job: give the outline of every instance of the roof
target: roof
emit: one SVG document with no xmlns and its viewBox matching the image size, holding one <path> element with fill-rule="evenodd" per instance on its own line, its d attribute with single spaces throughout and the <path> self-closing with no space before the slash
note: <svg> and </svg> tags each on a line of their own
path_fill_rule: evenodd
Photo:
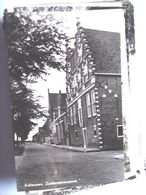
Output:
<svg viewBox="0 0 146 195">
<path fill-rule="evenodd" d="M 95 65 L 96 63 L 96 68 L 97 72 L 104 73 L 120 73 L 120 33 L 104 31 L 88 29 L 84 29 L 84 33 L 85 33 L 88 44 L 90 46 L 90 50 L 94 59 Z"/>
</svg>

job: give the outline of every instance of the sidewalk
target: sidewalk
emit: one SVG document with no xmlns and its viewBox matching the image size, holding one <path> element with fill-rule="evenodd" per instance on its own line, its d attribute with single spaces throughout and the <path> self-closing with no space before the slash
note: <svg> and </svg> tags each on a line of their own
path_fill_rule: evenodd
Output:
<svg viewBox="0 0 146 195">
<path fill-rule="evenodd" d="M 108 152 L 107 151 L 103 151 L 98 149 L 99 148 L 86 148 L 86 151 L 84 147 L 71 146 L 65 145 L 59 145 L 53 144 L 43 143 L 46 145 L 51 146 L 57 148 L 69 150 L 81 152 L 102 152 L 100 151 L 104 152 Z M 117 150 L 118 154 L 115 154 L 114 157 L 115 159 L 119 159 L 124 160 L 124 155 L 122 151 L 123 150 Z"/>
<path fill-rule="evenodd" d="M 47 145 L 58 148 L 70 150 L 74 151 L 85 152 L 96 152 L 101 151 L 97 148 L 87 148 L 85 149 L 84 147 L 80 147 L 74 146 L 62 145 L 50 144 L 44 143 Z"/>
</svg>

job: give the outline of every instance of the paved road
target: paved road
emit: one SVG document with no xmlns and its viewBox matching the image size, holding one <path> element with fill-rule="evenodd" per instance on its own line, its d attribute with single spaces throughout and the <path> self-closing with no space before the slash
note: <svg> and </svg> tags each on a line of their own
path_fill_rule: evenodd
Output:
<svg viewBox="0 0 146 195">
<path fill-rule="evenodd" d="M 26 190 L 43 189 L 50 188 L 48 189 L 61 188 L 71 188 L 75 186 L 93 186 L 97 185 L 104 184 L 111 182 L 119 181 L 123 179 L 123 161 L 119 159 L 114 159 L 115 154 L 116 155 L 120 153 L 117 151 L 109 151 L 84 153 L 80 152 L 76 152 L 63 149 L 55 148 L 51 146 L 38 144 L 34 143 L 27 143 L 25 146 L 25 150 L 22 156 L 16 156 L 16 168 L 17 176 L 18 190 Z"/>
</svg>

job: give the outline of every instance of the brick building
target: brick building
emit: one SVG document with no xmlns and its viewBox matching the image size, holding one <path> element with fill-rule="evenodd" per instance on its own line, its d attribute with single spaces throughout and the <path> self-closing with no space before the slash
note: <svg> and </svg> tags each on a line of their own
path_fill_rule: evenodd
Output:
<svg viewBox="0 0 146 195">
<path fill-rule="evenodd" d="M 48 89 L 48 102 L 49 122 L 49 131 L 50 138 L 52 143 L 57 144 L 67 144 L 67 127 L 66 110 L 67 110 L 66 103 L 66 93 L 61 93 L 61 91 L 58 92 L 60 93 L 50 93 Z"/>
<path fill-rule="evenodd" d="M 121 92 L 120 52 L 120 34 L 118 33 L 87 29 L 80 27 L 80 24 L 78 23 L 75 43 L 73 49 L 67 47 L 67 73 L 66 77 L 67 97 L 67 102 L 68 118 L 69 122 L 68 127 L 70 139 L 70 145 L 75 146 L 84 146 L 85 150 L 88 147 L 96 147 L 100 150 L 115 149 L 122 149 L 123 144 L 122 141 L 122 115 Z"/>
<path fill-rule="evenodd" d="M 51 138 L 51 142 L 55 144 L 58 144 L 69 145 L 69 141 L 67 127 L 68 129 L 67 122 L 66 112 L 65 112 L 63 113 L 52 121 L 50 125 L 51 133 L 52 131 Z"/>
</svg>

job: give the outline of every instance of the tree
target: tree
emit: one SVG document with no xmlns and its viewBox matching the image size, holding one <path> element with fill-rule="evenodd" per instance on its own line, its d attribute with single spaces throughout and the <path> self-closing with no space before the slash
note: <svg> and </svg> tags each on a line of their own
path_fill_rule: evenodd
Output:
<svg viewBox="0 0 146 195">
<path fill-rule="evenodd" d="M 9 63 L 10 75 L 15 79 L 27 79 L 31 77 L 35 79 L 39 77 L 43 74 L 47 74 L 48 67 L 60 69 L 64 67 L 62 66 L 64 57 L 63 44 L 65 44 L 64 40 L 66 39 L 66 35 L 61 30 L 61 23 L 55 20 L 52 15 L 47 15 L 42 18 L 40 15 L 40 19 L 35 20 L 32 13 L 28 12 L 24 12 L 20 13 L 16 11 L 12 13 L 5 13 L 4 17 L 5 25 L 5 31 L 7 36 L 9 52 L 10 59 Z"/>
<path fill-rule="evenodd" d="M 127 56 L 127 60 L 129 63 L 129 57 L 130 55 L 134 55 L 136 51 L 135 46 L 135 31 L 134 16 L 134 7 L 129 1 L 125 1 L 124 0 L 123 5 L 125 9 L 124 18 L 125 16 L 125 28 L 126 42 Z"/>
<path fill-rule="evenodd" d="M 36 21 L 35 12 L 31 12 L 27 11 L 22 12 L 15 10 L 16 11 L 9 13 L 5 10 L 4 19 L 4 27 L 7 39 L 8 44 L 9 58 L 9 68 L 11 83 L 12 110 L 13 120 L 13 126 L 14 132 L 24 141 L 27 137 L 29 133 L 33 128 L 37 124 L 32 121 L 35 119 L 45 116 L 44 112 L 38 102 L 34 98 L 32 89 L 28 88 L 29 83 L 33 83 L 36 82 L 37 78 L 42 77 L 45 75 L 49 74 L 49 68 L 55 68 L 59 70 L 63 69 L 64 67 L 65 52 L 64 52 L 66 36 L 62 29 L 62 22 L 56 21 L 52 14 L 48 14 L 42 15 L 39 9 L 37 11 L 37 17 L 39 16 Z"/>
<path fill-rule="evenodd" d="M 41 106 L 40 106 L 38 101 L 34 99 L 33 93 L 32 89 L 27 88 L 27 87 L 25 84 L 21 83 L 13 82 L 11 86 L 12 107 L 13 119 L 13 127 L 15 131 L 14 133 L 16 133 L 19 138 L 20 136 L 22 141 L 23 141 L 28 138 L 27 137 L 30 131 L 34 129 L 32 128 L 37 124 L 33 122 L 33 119 L 37 119 L 37 118 L 45 116 L 45 115 L 42 110 Z"/>
</svg>

